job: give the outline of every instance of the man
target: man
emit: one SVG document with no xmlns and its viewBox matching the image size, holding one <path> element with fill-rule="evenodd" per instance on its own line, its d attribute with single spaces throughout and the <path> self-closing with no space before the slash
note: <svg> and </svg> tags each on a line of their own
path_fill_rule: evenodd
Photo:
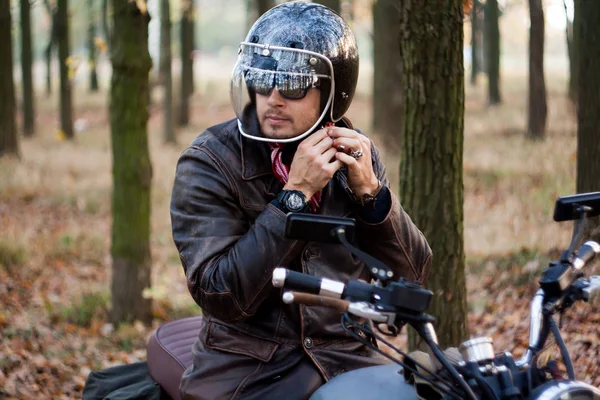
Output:
<svg viewBox="0 0 600 400">
<path fill-rule="evenodd" d="M 304 399 L 329 379 L 345 371 L 384 363 L 375 353 L 347 335 L 341 327 L 339 314 L 327 308 L 283 304 L 280 291 L 271 285 L 272 271 L 278 266 L 339 280 L 370 279 L 364 264 L 340 245 L 292 240 L 284 236 L 286 213 L 297 211 L 356 218 L 358 246 L 388 264 L 396 276 L 423 282 L 430 266 L 431 251 L 425 239 L 391 192 L 378 151 L 367 137 L 354 130 L 344 115 L 354 95 L 358 73 L 358 54 L 354 36 L 342 19 L 330 9 L 313 3 L 291 2 L 272 8 L 254 24 L 240 48 L 238 61 L 232 74 L 231 101 L 238 118 L 207 129 L 182 153 L 177 168 L 171 208 L 174 241 L 179 251 L 191 294 L 202 309 L 206 321 L 194 348 L 194 364 L 185 372 L 181 385 L 182 397 L 200 399 L 269 398 Z"/>
</svg>

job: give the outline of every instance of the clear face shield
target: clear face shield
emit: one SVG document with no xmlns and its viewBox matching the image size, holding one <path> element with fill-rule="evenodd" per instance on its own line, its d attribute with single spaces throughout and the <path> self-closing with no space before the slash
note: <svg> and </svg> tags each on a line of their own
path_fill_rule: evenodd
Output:
<svg viewBox="0 0 600 400">
<path fill-rule="evenodd" d="M 296 49 L 242 42 L 239 53 L 238 60 L 233 70 L 230 87 L 230 97 L 233 108 L 238 120 L 238 126 L 242 135 L 255 140 L 282 143 L 297 141 L 307 136 L 321 124 L 327 111 L 331 109 L 334 91 L 333 68 L 330 60 L 326 57 L 317 53 L 301 49 Z M 285 138 L 271 138 L 263 135 L 260 128 L 261 110 L 257 110 L 257 96 L 270 96 L 275 88 L 285 101 L 299 101 L 305 98 L 308 92 L 313 88 L 318 89 L 320 93 L 319 109 L 315 114 L 320 116 L 313 122 L 314 117 L 308 118 L 308 126 L 296 127 L 288 127 L 289 131 Z"/>
</svg>

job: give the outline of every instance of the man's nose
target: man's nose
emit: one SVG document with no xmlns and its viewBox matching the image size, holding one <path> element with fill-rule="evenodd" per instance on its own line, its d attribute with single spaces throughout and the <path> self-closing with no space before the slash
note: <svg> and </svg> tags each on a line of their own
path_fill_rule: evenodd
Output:
<svg viewBox="0 0 600 400">
<path fill-rule="evenodd" d="M 284 98 L 281 95 L 276 87 L 274 87 L 270 94 L 268 99 L 267 102 L 268 105 L 274 107 L 281 107 L 285 106 L 286 102 Z"/>
</svg>

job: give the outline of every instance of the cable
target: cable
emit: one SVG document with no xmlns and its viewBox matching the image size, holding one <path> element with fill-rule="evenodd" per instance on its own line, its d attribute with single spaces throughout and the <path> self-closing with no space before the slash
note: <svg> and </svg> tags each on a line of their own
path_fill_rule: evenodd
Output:
<svg viewBox="0 0 600 400">
<path fill-rule="evenodd" d="M 464 392 L 467 395 L 472 399 L 477 400 L 477 398 L 467 383 L 458 373 L 454 367 L 450 364 L 441 351 L 431 336 L 430 332 L 421 325 L 417 326 L 413 326 L 421 335 L 431 349 L 435 356 L 446 369 L 450 374 L 455 381 L 460 387 Z"/>
<path fill-rule="evenodd" d="M 560 350 L 563 361 L 567 369 L 567 372 L 570 380 L 575 380 L 575 375 L 573 365 L 568 352 L 557 325 L 552 316 L 548 315 L 547 317 L 549 326 L 555 338 Z"/>
<path fill-rule="evenodd" d="M 393 346 L 391 346 L 394 350 L 408 358 L 418 366 L 428 373 L 440 380 L 444 385 L 449 386 L 449 388 L 445 387 L 422 374 L 422 373 L 401 361 L 386 353 L 355 333 L 355 332 L 349 329 L 344 322 L 348 323 L 352 326 L 366 333 L 370 334 L 387 345 L 387 341 L 380 337 L 370 330 L 352 320 L 347 313 L 342 315 L 342 327 L 351 337 L 404 368 L 426 381 L 432 386 L 443 392 L 445 394 L 456 400 L 460 400 L 463 398 L 452 391 L 453 387 L 436 374 L 430 371 L 408 355 Z"/>
</svg>

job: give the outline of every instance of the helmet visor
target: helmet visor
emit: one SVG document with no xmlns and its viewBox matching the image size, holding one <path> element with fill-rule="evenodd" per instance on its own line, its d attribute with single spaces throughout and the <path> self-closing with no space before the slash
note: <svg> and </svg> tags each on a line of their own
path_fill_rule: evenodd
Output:
<svg viewBox="0 0 600 400">
<path fill-rule="evenodd" d="M 242 43 L 238 59 L 232 74 L 230 89 L 230 96 L 232 105 L 238 119 L 238 124 L 242 134 L 257 140 L 272 142 L 289 142 L 298 140 L 306 136 L 316 128 L 323 119 L 326 111 L 331 105 L 333 89 L 331 61 L 320 54 L 300 49 L 285 48 L 248 43 Z M 311 88 L 315 88 L 321 91 L 319 117 L 310 128 L 299 132 L 294 132 L 285 139 L 273 139 L 265 137 L 261 132 L 256 109 L 256 96 L 270 96 L 273 90 L 277 90 L 280 96 L 289 101 L 298 101 L 303 99 Z"/>
</svg>

